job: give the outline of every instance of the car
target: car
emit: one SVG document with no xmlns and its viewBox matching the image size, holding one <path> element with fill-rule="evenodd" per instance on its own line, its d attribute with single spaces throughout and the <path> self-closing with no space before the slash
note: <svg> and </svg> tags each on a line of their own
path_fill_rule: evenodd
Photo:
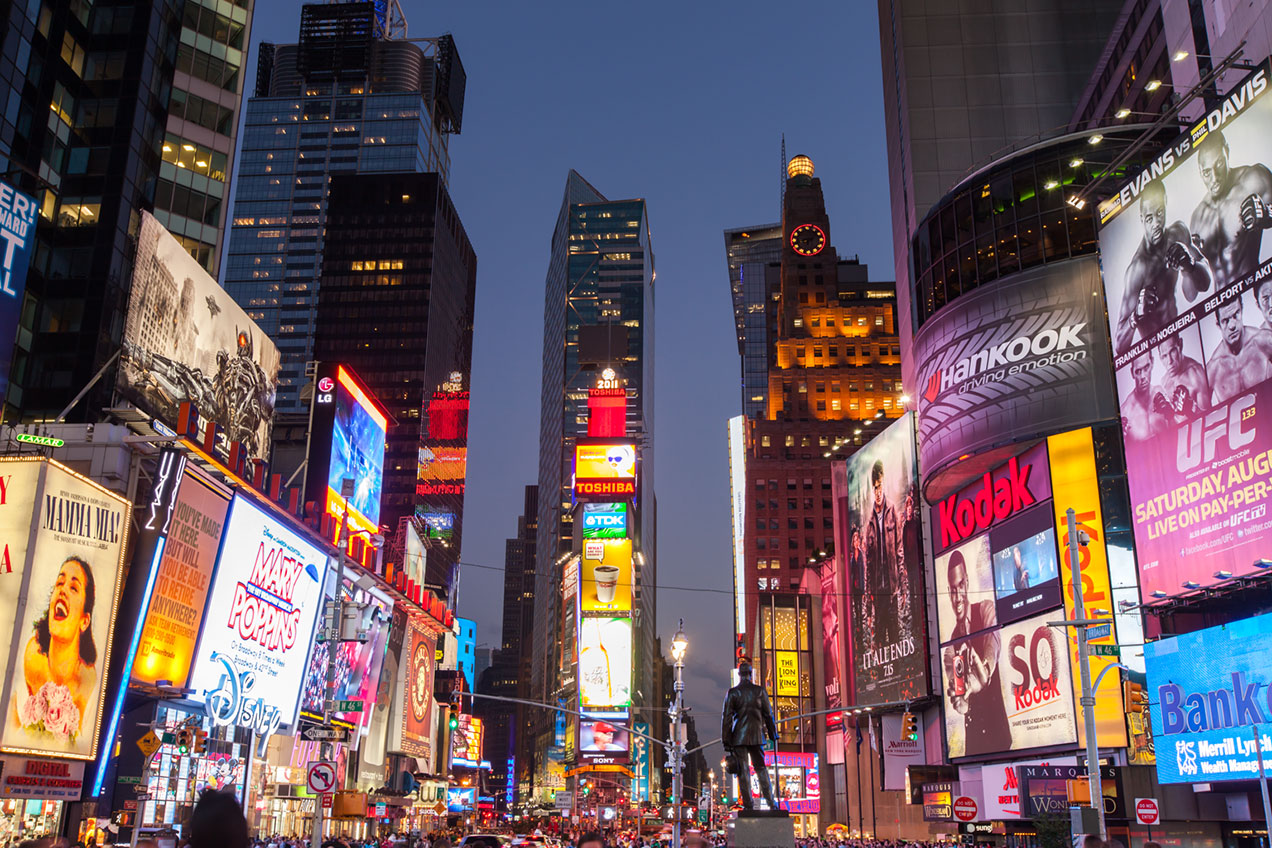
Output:
<svg viewBox="0 0 1272 848">
<path fill-rule="evenodd" d="M 496 834 L 468 834 L 460 843 L 459 848 L 503 848 L 508 845 L 510 840 L 507 836 Z"/>
</svg>

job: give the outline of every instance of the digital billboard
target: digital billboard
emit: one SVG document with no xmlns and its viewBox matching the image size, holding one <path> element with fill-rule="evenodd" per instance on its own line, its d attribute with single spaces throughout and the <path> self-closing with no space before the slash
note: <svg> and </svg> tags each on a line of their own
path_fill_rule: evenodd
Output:
<svg viewBox="0 0 1272 848">
<path fill-rule="evenodd" d="M 581 608 L 583 613 L 616 613 L 629 612 L 632 607 L 633 568 L 632 563 L 632 540 L 625 539 L 584 539 L 581 566 Z"/>
<path fill-rule="evenodd" d="M 1158 780 L 1162 783 L 1202 783 L 1259 778 L 1257 732 L 1265 765 L 1265 776 L 1272 776 L 1272 704 L 1266 694 L 1272 691 L 1272 613 L 1147 643 L 1144 647 L 1147 670 L 1147 694 L 1154 736 Z"/>
<path fill-rule="evenodd" d="M 36 237 L 37 204 L 35 199 L 17 190 L 7 182 L 0 181 L 0 237 L 4 242 L 4 248 L 0 255 L 0 399 L 6 395 L 13 348 L 17 334 L 24 295 L 27 272 Z"/>
<path fill-rule="evenodd" d="M 991 531 L 992 565 L 998 620 L 1005 623 L 1027 617 L 1037 611 L 1057 607 L 1061 604 L 1058 555 L 1055 536 L 1054 517 L 1050 510 L 1044 506 L 1027 510 Z"/>
<path fill-rule="evenodd" d="M 843 706 L 843 658 L 842 647 L 844 635 L 841 630 L 839 609 L 843 591 L 837 559 L 823 565 L 820 574 L 823 664 L 824 670 L 823 678 L 826 710 L 836 710 Z M 832 725 L 842 720 L 832 713 L 825 719 Z"/>
<path fill-rule="evenodd" d="M 332 518 L 338 528 L 347 511 L 351 532 L 361 529 L 373 533 L 379 531 L 386 437 L 389 419 L 386 411 L 373 394 L 348 366 L 322 361 L 316 368 L 309 455 L 306 482 L 306 497 Z M 341 494 L 343 481 L 346 477 L 354 480 L 354 491 L 347 503 Z"/>
<path fill-rule="evenodd" d="M 846 460 L 848 505 L 846 566 L 850 607 L 853 704 L 893 703 L 921 696 L 927 692 L 927 672 L 922 551 L 913 414 L 906 413 Z"/>
<path fill-rule="evenodd" d="M 345 579 L 343 595 L 345 603 L 368 604 L 373 611 L 365 621 L 368 625 L 366 642 L 347 641 L 339 643 L 335 653 L 335 700 L 361 701 L 362 711 L 336 711 L 331 714 L 333 723 L 367 732 L 374 708 L 392 618 L 393 604 L 391 598 L 378 590 L 361 589 L 352 579 Z M 332 642 L 321 642 L 314 645 L 309 660 L 301 703 L 301 716 L 318 721 L 323 719 L 323 705 L 327 691 L 326 671 Z M 329 602 L 334 594 L 334 575 L 330 573 L 326 596 Z"/>
<path fill-rule="evenodd" d="M 466 713 L 460 713 L 458 717 L 458 726 L 451 734 L 451 765 L 473 768 L 479 767 L 482 757 L 482 749 L 484 734 L 483 720 Z"/>
<path fill-rule="evenodd" d="M 188 682 L 230 499 L 182 461 L 184 471 L 173 469 L 177 479 L 170 482 L 177 488 L 170 510 L 159 516 L 144 515 L 143 528 L 163 532 L 164 540 L 153 590 L 146 610 L 142 632 L 131 673 L 132 679 L 154 684 L 163 681 L 182 689 Z"/>
<path fill-rule="evenodd" d="M 187 400 L 196 406 L 203 422 L 215 422 L 227 442 L 241 442 L 248 458 L 268 458 L 280 359 L 278 349 L 228 294 L 150 213 L 142 211 L 116 388 L 128 400 L 171 426 L 177 424 L 179 405 Z"/>
<path fill-rule="evenodd" d="M 611 538 L 620 539 L 628 536 L 628 516 L 626 503 L 602 503 L 584 503 L 583 508 L 582 535 L 584 539 L 604 539 Z"/>
<path fill-rule="evenodd" d="M 1072 681 L 1063 632 L 1046 624 L 1055 617 L 1051 612 L 955 640 L 941 649 L 945 677 L 944 704 L 947 743 L 951 759 L 1075 743 L 1077 738 Z"/>
<path fill-rule="evenodd" d="M 321 614 L 327 561 L 325 552 L 240 493 L 231 503 L 204 617 L 206 622 L 197 648 L 190 684 L 215 724 L 249 725 L 259 737 L 267 737 L 281 726 L 294 724 L 316 623 Z"/>
<path fill-rule="evenodd" d="M 579 724 L 580 737 L 578 750 L 583 757 L 588 759 L 609 758 L 626 760 L 631 744 L 631 736 L 627 727 L 619 723 L 602 720 L 582 719 Z"/>
<path fill-rule="evenodd" d="M 403 752 L 409 755 L 428 758 L 432 757 L 432 742 L 434 726 L 432 718 L 435 705 L 433 689 L 434 684 L 435 644 L 431 635 L 411 619 L 405 639 L 404 674 L 402 725 L 401 735 Z"/>
<path fill-rule="evenodd" d="M 1085 257 L 1028 269 L 966 293 L 928 319 L 914 336 L 914 359 L 918 364 L 918 440 L 927 498 L 944 498 L 949 491 L 966 483 L 966 470 L 1003 445 L 1116 417 L 1117 405 L 1112 383 L 1098 259 Z"/>
<path fill-rule="evenodd" d="M 609 502 L 616 499 L 635 496 L 636 470 L 637 460 L 635 443 L 629 440 L 588 440 L 580 439 L 575 447 L 574 490 L 576 500 Z"/>
<path fill-rule="evenodd" d="M 626 709 L 631 703 L 632 653 L 632 631 L 630 618 L 595 617 L 582 619 L 579 626 L 579 647 L 578 670 L 580 700 L 583 710 Z"/>
<path fill-rule="evenodd" d="M 428 538 L 438 540 L 450 540 L 453 536 L 455 520 L 455 513 L 447 511 L 424 512 L 422 516 Z"/>
<path fill-rule="evenodd" d="M 1272 240 L 1264 238 L 1272 202 L 1272 147 L 1272 97 L 1268 96 L 1269 62 L 1265 61 L 1100 208 L 1100 241 L 1110 329 L 1115 341 L 1115 364 L 1141 591 L 1145 599 L 1179 594 L 1187 583 L 1212 584 L 1216 572 L 1250 573 L 1272 544 L 1272 520 L 1267 513 L 1272 426 L 1266 413 L 1272 402 Z"/>
<path fill-rule="evenodd" d="M 96 756 L 104 691 L 132 510 L 129 501 L 51 460 L 3 458 L 0 462 L 3 495 L 0 499 L 0 530 L 6 543 L 0 581 L 0 631 L 10 634 L 3 644 L 13 647 L 12 673 L 5 682 L 0 751 L 87 760 Z"/>
<path fill-rule="evenodd" d="M 417 494 L 422 500 L 416 510 L 421 513 L 436 511 L 455 511 L 450 505 L 457 496 L 461 505 L 466 481 L 467 444 L 470 398 L 469 392 L 462 389 L 462 375 L 457 372 L 451 374 L 449 380 L 425 398 L 421 416 L 421 437 L 417 473 Z"/>
<path fill-rule="evenodd" d="M 770 781 L 781 809 L 800 814 L 814 814 L 820 812 L 820 785 L 818 767 L 818 755 L 814 753 L 764 751 L 764 760 L 770 775 Z M 753 795 L 760 795 L 758 779 L 752 770 L 748 770 Z"/>
</svg>

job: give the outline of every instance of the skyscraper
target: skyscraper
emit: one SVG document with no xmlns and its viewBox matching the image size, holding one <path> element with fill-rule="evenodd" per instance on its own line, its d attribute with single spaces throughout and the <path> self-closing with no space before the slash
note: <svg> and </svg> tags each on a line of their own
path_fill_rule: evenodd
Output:
<svg viewBox="0 0 1272 848">
<path fill-rule="evenodd" d="M 233 152 L 241 89 L 241 50 L 249 36 L 252 0 L 192 0 L 180 6 L 148 1 L 123 4 L 56 3 L 5 5 L 6 31 L 0 77 L 10 96 L 0 123 L 0 166 L 7 180 L 38 201 L 37 243 L 28 276 L 5 411 L 6 420 L 54 417 L 118 350 L 132 271 L 128 238 L 139 210 L 151 210 L 198 259 L 213 269 L 224 214 L 221 202 Z M 115 380 L 110 369 L 69 415 L 74 421 L 109 406 Z"/>
<path fill-rule="evenodd" d="M 608 200 L 576 172 L 570 171 L 553 235 L 546 281 L 540 435 L 540 458 L 535 598 L 535 639 L 532 664 L 531 697 L 540 701 L 557 698 L 563 633 L 550 623 L 559 621 L 562 559 L 574 542 L 571 486 L 576 440 L 588 435 L 590 392 L 609 368 L 609 381 L 622 390 L 625 402 L 624 434 L 635 441 L 640 455 L 640 508 L 629 532 L 634 541 L 635 576 L 632 692 L 651 698 L 655 611 L 655 514 L 653 446 L 654 262 L 646 205 L 642 199 Z M 551 731 L 551 724 L 537 728 L 543 735 Z"/>
<path fill-rule="evenodd" d="M 315 315 L 329 182 L 334 175 L 397 172 L 436 172 L 444 186 L 449 174 L 448 136 L 460 132 L 466 78 L 451 36 L 417 41 L 397 40 L 383 3 L 349 2 L 304 5 L 298 44 L 261 44 L 255 96 L 249 99 L 224 283 L 226 288 L 280 348 L 283 360 L 275 409 L 281 414 L 305 412 L 305 363 L 314 359 Z"/>
<path fill-rule="evenodd" d="M 315 311 L 314 354 L 320 360 L 346 363 L 354 369 L 394 417 L 386 441 L 380 523 L 396 529 L 401 519 L 416 515 L 419 476 L 432 466 L 432 460 L 420 461 L 429 433 L 422 432 L 421 411 L 458 373 L 462 408 L 450 410 L 454 415 L 435 416 L 434 428 L 467 435 L 467 376 L 471 362 L 476 256 L 438 173 L 389 174 L 337 175 L 330 180 L 321 280 Z M 428 585 L 444 598 L 448 596 L 462 540 L 464 448 L 454 448 L 445 494 L 435 494 L 450 509 L 450 537 L 428 552 Z"/>
<path fill-rule="evenodd" d="M 913 0 L 878 0 L 885 118 L 901 346 L 908 351 L 915 325 L 910 283 L 909 246 L 917 223 L 949 189 L 977 167 L 1017 144 L 1065 132 L 1123 2 L 1119 0 L 1040 0 L 1026 6 L 1007 0 L 934 6 Z M 910 387 L 912 365 L 907 358 L 905 379 Z"/>
<path fill-rule="evenodd" d="M 780 261 L 783 243 L 781 223 L 726 230 L 724 234 L 730 284 L 742 369 L 741 379 L 743 412 L 748 418 L 762 415 L 767 407 L 769 355 L 768 339 L 769 333 L 766 304 L 766 267 Z"/>
</svg>

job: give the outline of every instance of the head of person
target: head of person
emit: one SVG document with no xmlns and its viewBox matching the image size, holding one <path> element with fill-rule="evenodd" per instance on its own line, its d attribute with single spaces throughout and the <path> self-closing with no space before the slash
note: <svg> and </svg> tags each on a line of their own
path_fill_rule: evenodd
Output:
<svg viewBox="0 0 1272 848">
<path fill-rule="evenodd" d="M 593 728 L 593 736 L 594 744 L 599 748 L 603 749 L 613 742 L 615 731 L 614 727 L 608 723 L 603 721 L 597 721 Z"/>
<path fill-rule="evenodd" d="M 1244 331 L 1244 324 L 1242 318 L 1243 305 L 1242 298 L 1237 297 L 1219 307 L 1216 314 L 1216 319 L 1225 342 L 1231 350 L 1235 352 L 1240 349 Z"/>
<path fill-rule="evenodd" d="M 79 656 L 85 665 L 95 665 L 97 653 L 91 630 L 92 618 L 95 601 L 95 583 L 90 565 L 78 557 L 68 557 L 61 566 L 52 591 L 47 609 L 35 625 L 37 643 L 42 653 L 48 654 L 52 643 L 65 644 L 77 641 Z"/>
<path fill-rule="evenodd" d="M 1266 275 L 1256 280 L 1253 292 L 1256 304 L 1269 327 L 1272 327 L 1272 275 Z"/>
<path fill-rule="evenodd" d="M 1106 844 L 1102 838 L 1096 834 L 1087 834 L 1083 840 L 1082 844 L 1082 848 L 1104 848 Z"/>
<path fill-rule="evenodd" d="M 752 674 L 752 664 L 748 661 L 743 661 L 738 667 L 738 674 L 740 679 L 750 681 Z"/>
<path fill-rule="evenodd" d="M 961 551 L 954 551 L 951 555 L 947 568 L 947 572 L 951 604 L 956 620 L 962 621 L 966 618 L 970 610 L 968 596 L 968 581 L 967 570 L 964 556 Z"/>
<path fill-rule="evenodd" d="M 605 848 L 605 844 L 603 836 L 599 833 L 595 832 L 589 832 L 582 835 L 579 839 L 577 844 L 577 848 Z"/>
<path fill-rule="evenodd" d="M 1178 335 L 1166 336 L 1159 347 L 1158 354 L 1169 370 L 1174 371 L 1180 367 L 1183 359 L 1182 340 Z"/>
<path fill-rule="evenodd" d="M 247 826 L 242 809 L 233 793 L 209 790 L 201 795 L 191 815 L 189 830 L 191 848 L 241 848 L 248 844 Z"/>
<path fill-rule="evenodd" d="M 876 460 L 872 468 L 871 475 L 871 481 L 873 492 L 874 503 L 876 508 L 882 508 L 884 501 L 884 491 L 883 487 L 884 467 L 881 460 Z"/>
<path fill-rule="evenodd" d="M 1140 216 L 1144 231 L 1144 237 L 1147 244 L 1156 245 L 1161 242 L 1165 232 L 1166 224 L 1166 192 L 1164 184 L 1161 179 L 1154 179 L 1144 186 L 1140 198 Z"/>
<path fill-rule="evenodd" d="M 1220 198 L 1227 192 L 1230 183 L 1229 148 L 1226 139 L 1221 130 L 1216 130 L 1207 134 L 1197 146 L 1198 165 L 1201 178 L 1211 199 L 1216 200 Z"/>
<path fill-rule="evenodd" d="M 1136 358 L 1132 364 L 1132 375 L 1136 391 L 1140 393 L 1148 393 L 1151 387 L 1153 362 L 1151 356 L 1146 352 Z"/>
</svg>

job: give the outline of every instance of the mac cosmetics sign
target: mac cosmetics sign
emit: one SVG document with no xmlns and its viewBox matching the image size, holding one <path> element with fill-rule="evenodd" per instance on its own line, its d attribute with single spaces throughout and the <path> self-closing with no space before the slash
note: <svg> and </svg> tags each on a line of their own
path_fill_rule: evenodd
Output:
<svg viewBox="0 0 1272 848">
<path fill-rule="evenodd" d="M 920 362 L 918 410 L 920 466 L 925 469 L 925 493 L 930 500 L 942 498 L 968 482 L 958 463 L 968 456 L 1115 417 L 1116 412 L 1098 261 L 1090 256 L 1032 269 L 980 288 L 958 299 L 927 321 L 915 336 L 915 359 Z"/>
</svg>

